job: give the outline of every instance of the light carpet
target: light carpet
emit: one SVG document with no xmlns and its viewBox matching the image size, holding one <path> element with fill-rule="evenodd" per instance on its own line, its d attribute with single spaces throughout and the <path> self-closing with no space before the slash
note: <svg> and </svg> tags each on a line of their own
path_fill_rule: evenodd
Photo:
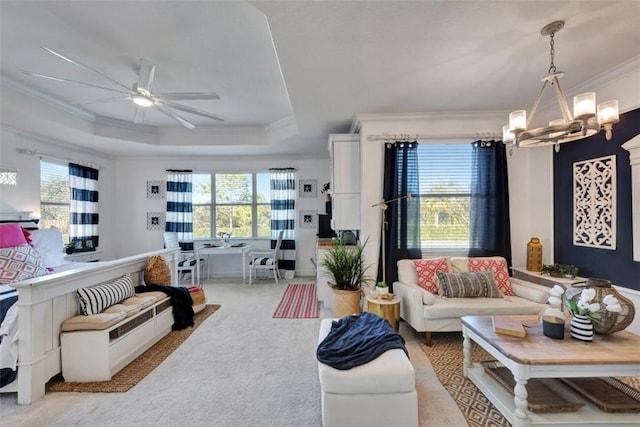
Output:
<svg viewBox="0 0 640 427">
<path fill-rule="evenodd" d="M 84 382 L 65 382 L 61 375 L 54 378 L 47 385 L 47 392 L 57 391 L 62 392 L 92 392 L 115 393 L 125 392 L 133 387 L 161 363 L 177 348 L 211 315 L 219 309 L 221 305 L 206 305 L 204 309 L 194 316 L 194 327 L 172 331 L 117 373 L 108 381 Z"/>
<path fill-rule="evenodd" d="M 316 283 L 306 284 L 295 284 L 289 284 L 284 293 L 281 300 L 276 309 L 272 317 L 275 318 L 319 318 L 319 304 L 316 297 Z"/>
<path fill-rule="evenodd" d="M 272 319 L 273 311 L 289 283 L 310 283 L 312 278 L 282 280 L 278 286 L 272 282 L 242 285 L 242 280 L 213 280 L 205 282 L 204 287 L 209 302 L 223 306 L 205 321 L 172 354 L 135 386 L 125 393 L 70 393 L 50 392 L 32 405 L 17 405 L 15 394 L 0 394 L 0 426 L 70 426 L 74 425 L 109 426 L 205 426 L 228 427 L 246 426 L 267 427 L 321 427 L 320 390 L 315 353 L 321 319 Z M 407 348 L 416 372 L 420 426 L 467 426 L 465 420 L 455 403 L 437 379 L 428 359 L 408 326 L 402 322 L 400 331 L 407 341 Z M 332 317 L 330 310 L 320 309 L 321 318 Z M 372 411 L 385 409 L 372 407 Z"/>
</svg>

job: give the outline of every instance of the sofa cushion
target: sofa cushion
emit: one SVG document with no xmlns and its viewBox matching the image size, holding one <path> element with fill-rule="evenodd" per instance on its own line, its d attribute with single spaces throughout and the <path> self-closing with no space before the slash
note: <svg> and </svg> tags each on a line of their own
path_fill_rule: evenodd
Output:
<svg viewBox="0 0 640 427">
<path fill-rule="evenodd" d="M 418 285 L 418 280 L 416 271 L 416 267 L 412 259 L 403 259 L 397 261 L 398 273 L 398 281 L 412 285 Z"/>
<path fill-rule="evenodd" d="M 146 308 L 152 305 L 156 302 L 156 298 L 151 296 L 141 296 L 135 295 L 137 296 L 130 297 L 120 302 L 124 305 L 132 305 L 141 306 L 142 309 Z"/>
<path fill-rule="evenodd" d="M 120 302 L 129 297 L 135 295 L 133 283 L 129 275 L 125 275 L 111 282 L 85 288 L 81 288 L 76 291 L 79 299 L 81 311 L 85 315 L 89 315 L 98 314 L 110 306 Z"/>
<path fill-rule="evenodd" d="M 489 270 L 493 272 L 495 280 L 499 289 L 506 295 L 512 296 L 515 295 L 511 287 L 509 279 L 508 267 L 505 258 L 496 256 L 494 257 L 468 257 L 469 271 L 474 272 L 486 271 Z"/>
<path fill-rule="evenodd" d="M 502 298 L 450 298 L 436 297 L 433 305 L 423 305 L 423 315 L 426 320 L 457 319 L 463 316 L 480 316 L 503 315 L 536 315 L 540 313 L 546 305 L 533 302 L 519 297 L 506 296 Z"/>
<path fill-rule="evenodd" d="M 441 257 L 440 258 L 420 259 L 413 261 L 416 270 L 417 280 L 417 285 L 433 294 L 438 294 L 439 282 L 436 276 L 437 271 L 448 273 L 450 270 L 447 258 Z"/>
<path fill-rule="evenodd" d="M 501 296 L 494 279 L 492 271 L 485 271 L 483 272 L 455 273 L 449 273 L 437 272 L 436 274 L 443 292 L 443 296 L 447 298 L 475 298 L 479 297 L 494 298 L 500 298 Z"/>
<path fill-rule="evenodd" d="M 124 313 L 126 317 L 130 317 L 138 312 L 142 309 L 142 305 L 131 305 L 119 304 L 115 304 L 102 311 L 107 314 L 114 313 Z"/>
<path fill-rule="evenodd" d="M 98 313 L 100 314 L 88 315 L 90 316 L 83 315 L 75 316 L 64 321 L 61 328 L 63 332 L 67 332 L 81 330 L 102 330 L 114 325 L 122 320 L 127 316 L 123 313 Z"/>
</svg>

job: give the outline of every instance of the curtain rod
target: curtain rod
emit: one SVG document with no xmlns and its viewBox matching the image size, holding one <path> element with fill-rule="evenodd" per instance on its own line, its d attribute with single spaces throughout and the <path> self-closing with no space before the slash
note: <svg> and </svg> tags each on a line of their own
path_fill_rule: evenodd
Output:
<svg viewBox="0 0 640 427">
<path fill-rule="evenodd" d="M 495 133 L 489 132 L 483 132 L 485 133 L 463 134 L 431 134 L 427 135 L 421 134 L 389 134 L 385 133 L 381 134 L 373 134 L 366 137 L 370 141 L 395 142 L 406 142 L 424 140 L 436 140 L 459 139 L 479 140 L 482 139 L 495 139 L 499 137 Z"/>
<path fill-rule="evenodd" d="M 40 152 L 36 149 L 20 148 L 16 148 L 16 152 L 20 154 L 40 157 L 41 159 L 45 159 L 64 162 L 70 162 L 100 170 L 104 169 L 104 166 L 95 163 L 79 161 L 72 159 L 59 157 Z"/>
</svg>

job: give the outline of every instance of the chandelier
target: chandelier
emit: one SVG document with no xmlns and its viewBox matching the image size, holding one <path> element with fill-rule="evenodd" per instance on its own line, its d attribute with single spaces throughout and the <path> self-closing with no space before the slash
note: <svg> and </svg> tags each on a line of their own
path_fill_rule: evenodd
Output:
<svg viewBox="0 0 640 427">
<path fill-rule="evenodd" d="M 576 95 L 573 100 L 573 116 L 572 116 L 564 93 L 559 84 L 559 79 L 564 76 L 564 72 L 557 71 L 554 63 L 555 47 L 554 37 L 555 33 L 564 27 L 564 21 L 554 21 L 541 29 L 541 35 L 550 37 L 550 66 L 547 75 L 541 78 L 543 84 L 540 92 L 527 118 L 527 110 L 519 110 L 509 113 L 509 125 L 503 126 L 503 141 L 513 147 L 531 147 L 549 145 L 554 145 L 556 153 L 560 148 L 559 144 L 582 139 L 593 135 L 601 130 L 605 131 L 606 140 L 610 140 L 612 135 L 612 126 L 619 121 L 618 100 L 604 101 L 596 106 L 596 95 L 594 91 Z M 530 126 L 543 95 L 545 88 L 549 85 L 554 86 L 562 115 L 561 119 L 552 120 L 548 126 L 532 128 Z"/>
</svg>

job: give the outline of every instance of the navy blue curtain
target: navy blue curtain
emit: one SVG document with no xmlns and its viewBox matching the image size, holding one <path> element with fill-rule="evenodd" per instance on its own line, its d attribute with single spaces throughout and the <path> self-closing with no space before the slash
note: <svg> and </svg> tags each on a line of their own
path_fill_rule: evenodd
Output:
<svg viewBox="0 0 640 427">
<path fill-rule="evenodd" d="M 295 219 L 296 213 L 295 206 L 296 190 L 295 192 L 296 176 L 296 171 L 292 168 L 286 168 L 280 169 L 270 168 L 271 208 L 271 232 L 272 236 L 271 245 L 271 249 L 275 249 L 280 230 L 284 230 L 278 262 L 278 268 L 285 270 L 284 278 L 293 278 L 295 274 L 296 263 L 295 224 Z"/>
<path fill-rule="evenodd" d="M 190 251 L 194 250 L 193 241 L 192 208 L 192 170 L 167 170 L 167 194 L 165 232 L 176 232 L 180 246 L 183 251 Z"/>
<path fill-rule="evenodd" d="M 418 259 L 422 257 L 421 247 L 418 154 L 418 142 L 397 142 L 393 144 L 386 144 L 385 155 L 383 200 L 388 201 L 399 198 L 403 199 L 386 203 L 387 209 L 380 212 L 383 216 L 382 221 L 386 222 L 385 232 L 385 252 L 386 260 L 382 259 L 382 245 L 378 267 L 378 281 L 382 281 L 382 265 L 385 261 L 386 283 L 391 286 L 397 279 L 397 260 L 402 259 Z M 410 194 L 413 200 L 409 201 L 405 196 Z"/>
<path fill-rule="evenodd" d="M 470 213 L 470 243 L 469 256 L 502 256 L 507 260 L 507 264 L 511 267 L 511 250 L 508 179 L 505 144 L 500 141 L 473 141 Z"/>
<path fill-rule="evenodd" d="M 98 208 L 99 196 L 98 189 L 98 183 L 99 171 L 93 168 L 72 163 L 69 163 L 70 195 L 70 215 L 69 236 L 71 241 L 77 241 L 79 246 L 78 250 L 95 250 L 99 244 L 98 227 L 99 219 Z"/>
</svg>

